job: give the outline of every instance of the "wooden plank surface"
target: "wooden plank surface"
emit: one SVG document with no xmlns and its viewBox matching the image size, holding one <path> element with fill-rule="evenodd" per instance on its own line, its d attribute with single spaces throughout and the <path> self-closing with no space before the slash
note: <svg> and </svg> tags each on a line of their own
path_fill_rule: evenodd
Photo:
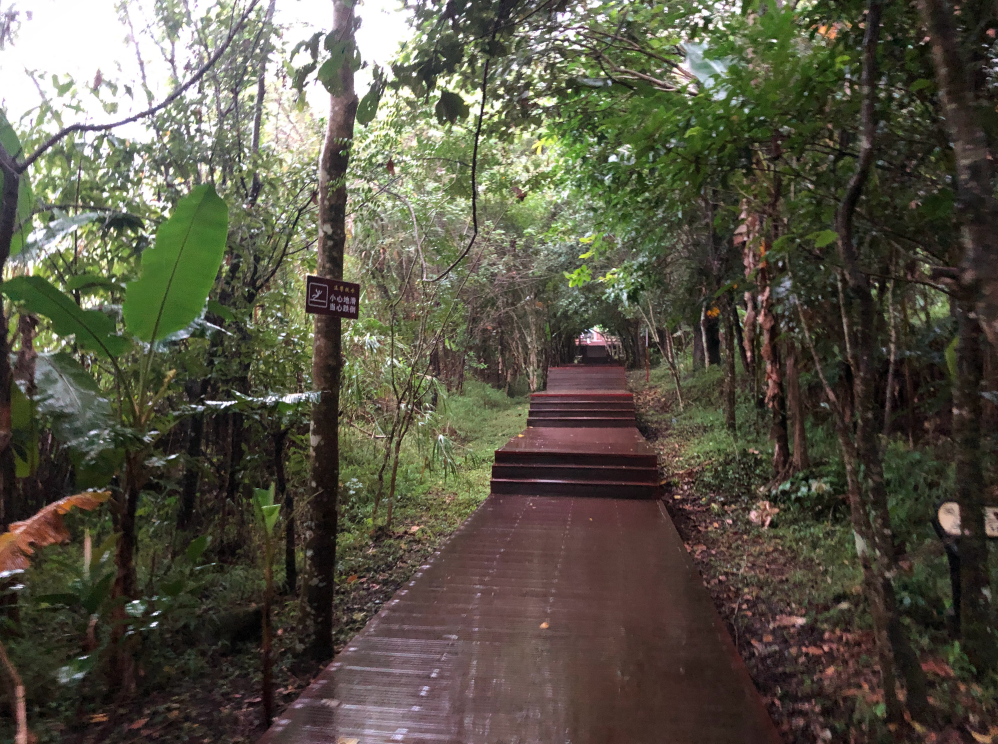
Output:
<svg viewBox="0 0 998 744">
<path fill-rule="evenodd" d="M 657 496 L 656 454 L 635 428 L 566 428 L 530 427 L 497 452 L 497 468 L 507 490 L 532 467 L 548 486 L 557 480 L 563 496 L 527 496 L 537 479 L 512 495 L 493 494 L 348 645 L 261 740 L 267 744 L 378 744 L 391 742 L 476 744 L 773 744 L 780 740 L 675 528 Z M 629 397 L 621 367 L 551 368 L 549 394 L 588 392 Z M 647 499 L 629 500 L 639 480 L 650 480 Z M 605 480 L 616 470 L 620 484 Z"/>
</svg>

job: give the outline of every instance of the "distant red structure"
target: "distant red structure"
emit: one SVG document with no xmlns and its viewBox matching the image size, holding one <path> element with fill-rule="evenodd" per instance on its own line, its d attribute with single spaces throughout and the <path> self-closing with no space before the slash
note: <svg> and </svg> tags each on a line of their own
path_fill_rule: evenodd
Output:
<svg viewBox="0 0 998 744">
<path fill-rule="evenodd" d="M 619 340 L 596 329 L 590 329 L 579 336 L 576 340 L 576 361 L 585 364 L 612 364 L 616 362 L 622 347 Z"/>
</svg>

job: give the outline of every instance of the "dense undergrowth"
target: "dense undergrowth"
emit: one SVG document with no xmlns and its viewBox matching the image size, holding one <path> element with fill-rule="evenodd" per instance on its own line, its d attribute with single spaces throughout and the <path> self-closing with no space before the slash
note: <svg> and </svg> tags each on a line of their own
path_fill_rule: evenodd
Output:
<svg viewBox="0 0 998 744">
<path fill-rule="evenodd" d="M 149 515 L 139 541 L 138 570 L 140 585 L 150 588 L 145 601 L 128 609 L 146 619 L 135 642 L 140 680 L 138 694 L 124 702 L 109 697 L 101 657 L 109 632 L 103 604 L 88 604 L 113 572 L 106 539 L 112 529 L 107 515 L 72 515 L 67 518 L 74 538 L 69 545 L 49 547 L 30 570 L 19 595 L 17 633 L 10 641 L 13 662 L 24 672 L 32 731 L 40 742 L 154 741 L 252 742 L 261 733 L 260 602 L 264 587 L 257 543 L 223 555 L 208 542 L 174 530 L 174 516 L 165 508 Z M 357 433 L 344 436 L 336 601 L 337 648 L 354 635 L 423 561 L 473 512 L 487 495 L 493 452 L 526 425 L 526 398 L 514 398 L 470 379 L 463 393 L 440 398 L 437 416 L 447 422 L 448 437 L 434 449 L 415 436 L 402 447 L 394 525 L 372 535 L 372 513 L 381 449 Z M 294 698 L 319 669 L 303 652 L 305 639 L 300 632 L 301 599 L 285 593 L 276 603 L 275 675 L 278 710 Z M 290 457 L 288 464 L 289 481 L 299 483 L 307 465 L 303 458 Z M 0 740 L 12 740 L 11 719 L 0 719 Z M 284 584 L 283 565 L 277 562 L 276 584 Z"/>
<path fill-rule="evenodd" d="M 745 391 L 738 392 L 737 440 L 726 430 L 720 397 L 721 369 L 714 367 L 695 374 L 685 381 L 686 410 L 680 413 L 666 368 L 655 369 L 646 385 L 644 373 L 632 375 L 641 427 L 660 452 L 668 488 L 664 498 L 775 721 L 788 742 L 893 742 L 900 733 L 887 726 L 875 659 L 871 619 L 861 590 L 862 580 L 845 498 L 845 481 L 830 425 L 809 421 L 808 435 L 812 467 L 773 487 L 766 422 Z M 914 725 L 913 740 L 931 742 L 998 741 L 998 678 L 977 679 L 952 632 L 952 602 L 947 558 L 931 523 L 936 506 L 953 494 L 953 466 L 950 440 L 926 438 L 915 449 L 897 438 L 885 448 L 885 470 L 901 568 L 896 584 L 905 626 L 910 633 L 928 679 L 936 721 L 934 726 Z"/>
</svg>

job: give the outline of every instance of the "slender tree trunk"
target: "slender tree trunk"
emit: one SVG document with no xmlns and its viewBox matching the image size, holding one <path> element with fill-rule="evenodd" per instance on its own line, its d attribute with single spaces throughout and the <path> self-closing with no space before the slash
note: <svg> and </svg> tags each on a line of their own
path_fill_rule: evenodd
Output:
<svg viewBox="0 0 998 744">
<path fill-rule="evenodd" d="M 726 426 L 733 436 L 736 434 L 736 388 L 737 382 L 736 375 L 735 350 L 736 342 L 731 312 L 722 312 L 724 333 L 725 355 L 724 363 L 725 367 L 725 420 Z M 729 295 L 725 295 L 723 304 L 727 310 L 733 305 Z"/>
<path fill-rule="evenodd" d="M 199 413 L 191 417 L 189 425 L 187 448 L 187 458 L 182 483 L 179 515 L 177 527 L 182 530 L 186 530 L 191 526 L 196 506 L 196 501 L 200 477 L 200 460 L 202 456 L 204 429 L 204 413 Z M 196 405 L 201 399 L 201 381 L 195 381 L 188 384 L 187 394 L 189 402 Z"/>
<path fill-rule="evenodd" d="M 283 505 L 285 528 L 285 594 L 294 596 L 297 586 L 296 545 L 296 537 L 293 494 L 287 489 L 287 483 L 284 462 L 288 429 L 280 428 L 274 433 L 273 440 L 275 480 L 276 484 L 276 500 Z"/>
<path fill-rule="evenodd" d="M 339 469 L 338 415 L 341 372 L 341 319 L 318 314 L 315 319 L 313 359 L 313 385 L 319 399 L 314 403 L 311 430 L 311 460 L 309 512 L 306 525 L 309 584 L 307 602 L 312 624 L 311 653 L 318 660 L 332 657 L 333 608 L 336 554 L 337 508 Z M 358 100 L 354 91 L 354 71 L 350 61 L 341 65 L 338 94 L 331 95 L 329 119 L 319 169 L 319 229 L 317 274 L 332 279 L 342 279 L 346 229 L 347 187 L 346 179 Z M 347 0 L 334 0 L 334 36 L 353 50 L 355 25 L 354 5 Z"/>
<path fill-rule="evenodd" d="M 970 82 L 981 71 L 974 69 L 968 70 L 968 62 L 961 53 L 962 40 L 956 26 L 954 8 L 945 0 L 919 0 L 918 4 L 928 35 L 933 56 L 937 82 L 943 102 L 944 120 L 955 154 L 957 182 L 957 215 L 960 220 L 963 255 L 957 274 L 960 284 L 974 303 L 977 314 L 992 345 L 998 346 L 998 205 L 993 192 L 994 172 L 985 131 L 977 113 L 977 103 Z"/>
<path fill-rule="evenodd" d="M 8 321 L 0 301 L 0 523 L 6 525 L 9 520 L 8 512 L 13 502 L 16 484 L 13 450 L 10 445 L 12 440 L 11 397 L 12 372 L 10 365 L 10 344 L 8 334 Z M 9 255 L 17 220 L 19 176 L 8 164 L 11 155 L 0 144 L 0 170 L 3 176 L 2 200 L 0 204 L 0 282 L 2 282 L 3 270 Z"/>
<path fill-rule="evenodd" d="M 954 148 L 957 180 L 957 213 L 961 227 L 962 257 L 954 278 L 958 281 L 960 340 L 957 352 L 959 372 L 954 398 L 954 425 L 957 442 L 957 494 L 961 509 L 961 618 L 966 652 L 981 675 L 998 668 L 998 647 L 987 570 L 988 548 L 980 506 L 983 489 L 979 423 L 980 412 L 979 387 L 981 376 L 980 342 L 971 308 L 993 345 L 998 345 L 998 202 L 994 197 L 994 172 L 986 134 L 977 113 L 975 100 L 955 21 L 954 10 L 946 0 L 918 0 L 931 45 L 937 81 L 943 101 L 944 121 Z"/>
<path fill-rule="evenodd" d="M 889 287 L 888 296 L 888 311 L 890 334 L 888 372 L 885 395 L 884 419 L 882 432 L 885 437 L 889 437 L 891 432 L 893 401 L 895 394 L 895 386 L 897 354 L 897 330 L 896 315 L 894 309 L 894 281 L 892 280 Z"/>
<path fill-rule="evenodd" d="M 116 575 L 112 588 L 111 639 L 113 659 L 112 687 L 117 687 L 127 694 L 133 693 L 136 685 L 132 635 L 128 634 L 127 603 L 138 598 L 137 574 L 135 564 L 135 554 L 137 546 L 136 513 L 140 493 L 145 481 L 143 462 L 147 452 L 133 452 L 128 454 L 122 478 L 124 487 L 119 491 L 113 510 L 114 531 L 116 535 L 115 550 Z"/>
<path fill-rule="evenodd" d="M 737 304 L 731 300 L 729 310 L 729 318 L 734 328 L 737 344 L 743 367 L 743 373 L 748 375 L 750 366 L 749 360 L 742 328 L 737 309 Z"/>
<path fill-rule="evenodd" d="M 993 595 L 988 568 L 989 549 L 986 536 L 984 508 L 987 501 L 981 457 L 981 432 L 980 421 L 982 411 L 980 389 L 983 376 L 983 360 L 980 325 L 974 315 L 973 302 L 961 302 L 958 310 L 959 340 L 957 351 L 957 374 L 954 390 L 953 420 L 954 436 L 957 445 L 955 466 L 956 496 L 960 509 L 961 534 L 958 540 L 960 559 L 960 615 L 963 646 L 972 664 L 980 672 L 998 667 L 998 640 L 995 633 L 992 600 Z"/>
<path fill-rule="evenodd" d="M 271 49 L 271 45 L 269 36 L 272 31 L 269 27 L 274 15 L 277 0 L 271 0 L 265 16 L 263 33 L 268 34 L 263 44 L 257 82 L 257 88 L 251 144 L 251 153 L 254 158 L 259 157 L 266 88 L 266 70 Z M 248 202 L 251 206 L 255 205 L 262 189 L 262 183 L 259 173 L 259 164 L 255 162 Z"/>
<path fill-rule="evenodd" d="M 786 377 L 787 401 L 791 423 L 793 428 L 793 470 L 799 472 L 810 468 L 806 429 L 806 417 L 800 388 L 798 351 L 795 344 L 790 340 L 786 345 Z"/>
</svg>

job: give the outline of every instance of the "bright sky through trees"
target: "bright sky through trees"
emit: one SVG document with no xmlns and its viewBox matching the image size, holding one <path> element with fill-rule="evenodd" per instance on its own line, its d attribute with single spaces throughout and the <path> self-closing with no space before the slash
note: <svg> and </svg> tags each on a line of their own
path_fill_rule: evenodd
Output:
<svg viewBox="0 0 998 744">
<path fill-rule="evenodd" d="M 37 105 L 42 97 L 25 70 L 35 71 L 48 80 L 55 73 L 63 79 L 67 73 L 81 82 L 93 79 L 99 69 L 104 78 L 127 84 L 136 82 L 140 78 L 135 52 L 128 41 L 129 30 L 120 22 L 113 0 L 32 0 L 12 4 L 21 12 L 19 28 L 14 43 L 0 53 L 0 104 L 14 120 Z M 358 10 L 364 22 L 356 35 L 364 61 L 387 64 L 401 42 L 409 36 L 405 15 L 394 0 L 368 0 Z M 286 27 L 285 38 L 292 44 L 316 30 L 330 27 L 332 22 L 331 4 L 325 0 L 279 0 L 276 7 L 277 21 Z M 146 25 L 146 2 L 132 0 L 129 5 L 133 23 L 138 33 L 153 90 L 164 94 L 167 68 L 151 39 L 141 31 Z M 319 111 L 325 111 L 327 95 L 314 84 L 308 91 L 308 101 Z M 358 73 L 358 88 L 362 95 L 369 83 L 371 73 L 368 68 Z M 146 101 L 136 85 L 136 110 L 144 106 Z M 94 104 L 92 115 L 107 116 Z"/>
</svg>

